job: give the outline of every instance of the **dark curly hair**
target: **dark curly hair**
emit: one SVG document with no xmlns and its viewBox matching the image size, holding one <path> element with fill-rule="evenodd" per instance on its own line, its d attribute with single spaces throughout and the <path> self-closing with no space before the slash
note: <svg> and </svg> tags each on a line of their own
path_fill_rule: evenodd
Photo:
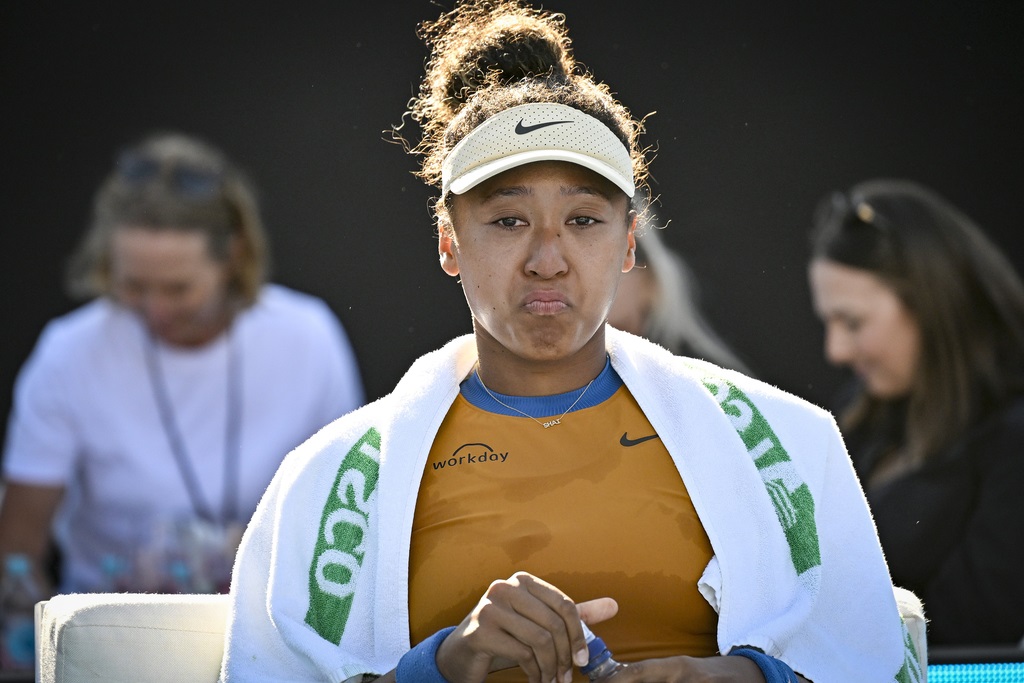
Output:
<svg viewBox="0 0 1024 683">
<path fill-rule="evenodd" d="M 416 175 L 432 186 L 440 188 L 442 162 L 451 149 L 472 130 L 495 114 L 523 103 L 555 102 L 581 110 L 605 124 L 630 152 L 637 189 L 631 208 L 644 215 L 649 201 L 647 149 L 641 149 L 638 141 L 643 129 L 643 120 L 635 120 L 626 107 L 616 100 L 606 85 L 597 81 L 573 57 L 564 15 L 522 5 L 516 0 L 462 0 L 437 20 L 420 23 L 417 34 L 432 51 L 417 96 L 410 100 L 406 114 L 419 125 L 421 137 L 417 145 L 408 144 L 397 127 L 392 134 L 410 153 L 423 157 Z M 434 213 L 439 220 L 446 220 L 448 207 L 438 202 Z"/>
</svg>

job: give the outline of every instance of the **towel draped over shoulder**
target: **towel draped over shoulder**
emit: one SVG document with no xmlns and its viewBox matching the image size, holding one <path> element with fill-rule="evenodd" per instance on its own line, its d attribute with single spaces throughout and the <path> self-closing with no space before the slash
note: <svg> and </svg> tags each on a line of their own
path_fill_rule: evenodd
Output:
<svg viewBox="0 0 1024 683">
<path fill-rule="evenodd" d="M 916 657 L 900 618 L 889 575 L 865 499 L 831 414 L 768 384 L 702 361 L 676 356 L 645 340 L 607 328 L 607 346 L 612 365 L 647 416 L 673 458 L 715 552 L 697 587 L 719 613 L 718 642 L 721 653 L 742 645 L 760 648 L 816 683 L 859 681 L 919 681 Z M 408 601 L 410 538 L 419 484 L 433 438 L 477 358 L 473 337 L 466 335 L 417 360 L 392 393 L 333 422 L 288 455 L 266 493 L 244 537 L 236 563 L 222 680 L 359 681 L 362 675 L 389 672 L 410 647 Z"/>
</svg>

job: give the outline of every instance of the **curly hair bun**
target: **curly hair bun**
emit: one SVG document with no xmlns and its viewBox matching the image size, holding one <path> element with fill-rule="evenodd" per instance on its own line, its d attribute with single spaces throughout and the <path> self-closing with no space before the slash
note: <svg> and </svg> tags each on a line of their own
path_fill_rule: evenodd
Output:
<svg viewBox="0 0 1024 683">
<path fill-rule="evenodd" d="M 612 94 L 608 86 L 595 80 L 575 59 L 563 14 L 529 7 L 518 0 L 459 0 L 453 9 L 441 15 L 437 20 L 421 22 L 417 34 L 431 50 L 417 96 L 410 101 L 407 115 L 418 124 L 422 136 L 415 146 L 408 144 L 397 126 L 391 135 L 411 153 L 423 157 L 416 175 L 430 185 L 443 189 L 444 163 L 450 152 L 480 125 L 502 112 L 527 104 L 560 104 L 585 113 L 607 128 L 626 150 L 632 173 L 618 172 L 619 177 L 632 179 L 633 209 L 642 214 L 646 207 L 648 169 L 645 153 L 637 143 L 643 127 Z M 435 204 L 435 213 L 440 220 L 446 209 L 443 202 Z"/>
</svg>

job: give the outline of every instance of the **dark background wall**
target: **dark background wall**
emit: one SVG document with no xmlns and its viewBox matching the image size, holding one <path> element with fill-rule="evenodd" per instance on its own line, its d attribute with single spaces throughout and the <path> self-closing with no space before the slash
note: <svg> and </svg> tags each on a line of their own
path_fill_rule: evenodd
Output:
<svg viewBox="0 0 1024 683">
<path fill-rule="evenodd" d="M 383 139 L 416 88 L 426 52 L 413 33 L 417 21 L 435 17 L 440 8 L 426 1 L 352 3 L 339 0 L 286 3 L 186 2 L 161 3 L 5 3 L 0 12 L 3 125 L 0 131 L 2 170 L 4 331 L 0 371 L 0 409 L 6 415 L 15 375 L 46 320 L 73 307 L 61 290 L 62 268 L 86 223 L 91 196 L 118 148 L 155 129 L 176 129 L 208 138 L 240 162 L 258 184 L 274 250 L 275 280 L 322 296 L 341 317 L 357 350 L 371 399 L 388 391 L 415 357 L 471 327 L 459 286 L 439 270 L 427 204 L 430 192 L 410 174 L 415 162 Z M 561 0 L 549 6 L 567 14 L 578 56 L 639 116 L 650 112 L 647 141 L 658 149 L 653 172 L 669 243 L 683 251 L 702 281 L 703 305 L 714 324 L 764 379 L 819 403 L 826 403 L 842 377 L 821 360 L 821 329 L 812 314 L 805 280 L 806 234 L 814 204 L 823 193 L 872 176 L 903 176 L 929 183 L 978 220 L 1021 268 L 1024 264 L 1019 234 L 1024 106 L 1024 2 L 854 2 L 802 3 Z"/>
</svg>

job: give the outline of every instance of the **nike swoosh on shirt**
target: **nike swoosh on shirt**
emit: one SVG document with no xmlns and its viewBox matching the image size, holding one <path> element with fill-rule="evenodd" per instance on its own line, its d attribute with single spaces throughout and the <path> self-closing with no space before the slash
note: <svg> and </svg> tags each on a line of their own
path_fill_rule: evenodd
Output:
<svg viewBox="0 0 1024 683">
<path fill-rule="evenodd" d="M 629 439 L 625 431 L 620 439 L 620 444 L 625 447 L 630 447 L 635 446 L 646 441 L 658 438 L 657 434 L 642 437 L 635 439 Z"/>
<path fill-rule="evenodd" d="M 523 135 L 538 129 L 549 126 L 563 124 L 571 123 L 574 121 L 554 121 L 535 124 L 527 126 L 523 124 L 523 118 L 517 124 L 514 130 L 516 134 Z"/>
</svg>

